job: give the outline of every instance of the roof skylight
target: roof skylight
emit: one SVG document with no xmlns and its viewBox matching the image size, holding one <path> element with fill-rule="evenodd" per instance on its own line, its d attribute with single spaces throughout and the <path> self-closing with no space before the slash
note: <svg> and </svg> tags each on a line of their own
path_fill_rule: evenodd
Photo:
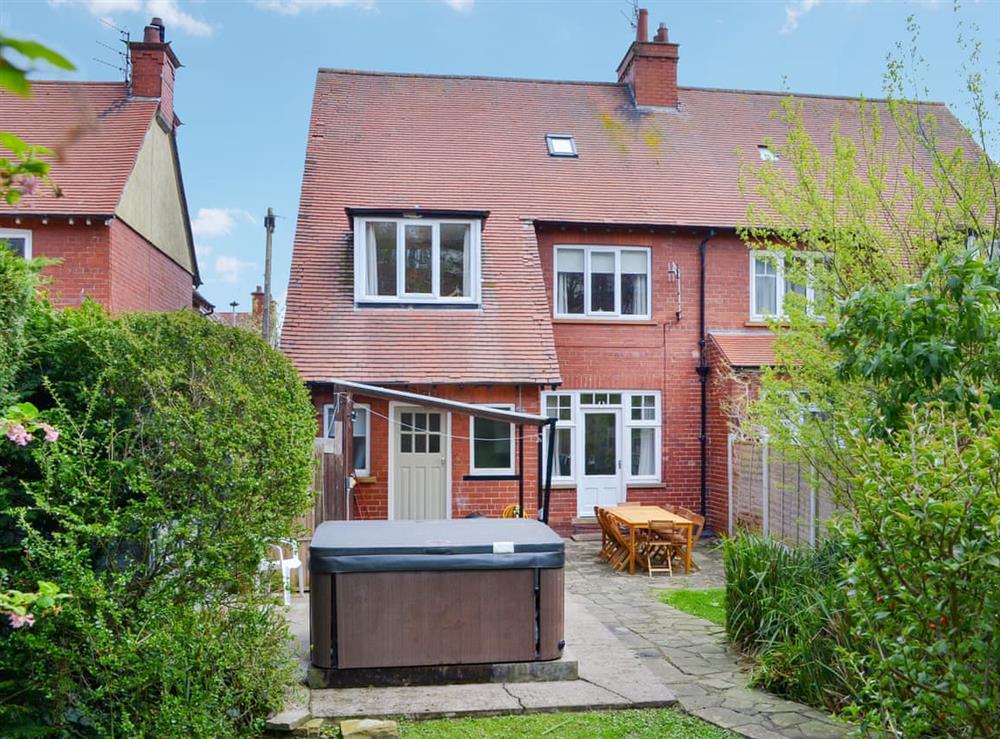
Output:
<svg viewBox="0 0 1000 739">
<path fill-rule="evenodd" d="M 762 161 L 779 161 L 779 156 L 770 147 L 764 144 L 760 144 L 758 147 L 759 154 Z"/>
<path fill-rule="evenodd" d="M 546 142 L 549 155 L 555 157 L 578 157 L 574 136 L 567 134 L 546 134 Z"/>
</svg>

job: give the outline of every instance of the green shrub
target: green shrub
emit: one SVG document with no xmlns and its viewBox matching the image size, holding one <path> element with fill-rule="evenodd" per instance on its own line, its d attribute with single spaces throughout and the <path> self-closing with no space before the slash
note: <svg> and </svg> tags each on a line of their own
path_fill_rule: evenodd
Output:
<svg viewBox="0 0 1000 739">
<path fill-rule="evenodd" d="M 287 630 L 272 597 L 261 595 L 255 574 L 270 542 L 292 535 L 294 519 L 309 506 L 315 416 L 307 392 L 288 361 L 255 336 L 201 319 L 192 313 L 126 315 L 115 320 L 91 305 L 60 313 L 40 309 L 26 324 L 27 346 L 16 386 L 23 398 L 37 405 L 62 434 L 56 444 L 0 448 L 1 535 L 6 544 L 0 566 L 8 571 L 11 587 L 47 580 L 73 595 L 60 613 L 3 638 L 0 654 L 0 725 L 48 733 L 103 736 L 232 736 L 258 733 L 268 712 L 279 706 L 292 671 Z"/>
<path fill-rule="evenodd" d="M 801 701 L 835 710 L 843 708 L 856 690 L 856 679 L 840 658 L 838 652 L 849 644 L 848 624 L 845 617 L 846 597 L 841 575 L 843 548 L 837 539 L 827 539 L 815 549 L 792 549 L 773 539 L 746 533 L 724 542 L 726 619 L 727 636 L 738 646 L 757 660 L 756 680 L 763 686 Z"/>
</svg>

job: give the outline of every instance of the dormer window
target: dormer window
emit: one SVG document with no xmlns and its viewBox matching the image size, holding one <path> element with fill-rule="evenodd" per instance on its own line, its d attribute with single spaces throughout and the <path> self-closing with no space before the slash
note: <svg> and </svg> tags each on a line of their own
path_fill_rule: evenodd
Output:
<svg viewBox="0 0 1000 739">
<path fill-rule="evenodd" d="M 555 157 L 568 157 L 573 158 L 578 156 L 574 136 L 567 134 L 546 134 L 546 142 L 549 155 Z"/>
<path fill-rule="evenodd" d="M 355 219 L 355 296 L 358 303 L 421 303 L 478 304 L 480 279 L 479 262 L 480 220 L 466 220 L 411 218 L 359 218 Z"/>
</svg>

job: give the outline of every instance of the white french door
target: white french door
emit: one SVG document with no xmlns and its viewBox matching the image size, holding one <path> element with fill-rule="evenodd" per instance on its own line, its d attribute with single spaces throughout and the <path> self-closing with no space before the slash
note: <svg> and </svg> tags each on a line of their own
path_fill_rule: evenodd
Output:
<svg viewBox="0 0 1000 739">
<path fill-rule="evenodd" d="M 594 516 L 594 506 L 607 507 L 616 505 L 624 499 L 621 409 L 615 408 L 585 409 L 581 411 L 582 438 L 579 448 L 577 500 L 578 504 L 577 515 L 583 517 Z"/>
</svg>

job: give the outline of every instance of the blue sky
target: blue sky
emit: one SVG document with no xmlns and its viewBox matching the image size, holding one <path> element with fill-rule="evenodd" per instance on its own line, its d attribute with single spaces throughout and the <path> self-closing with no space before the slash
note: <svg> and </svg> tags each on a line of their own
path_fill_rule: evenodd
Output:
<svg viewBox="0 0 1000 739">
<path fill-rule="evenodd" d="M 560 2 L 491 2 L 487 0 L 250 0 L 0 0 L 0 33 L 38 39 L 58 49 L 79 66 L 72 79 L 117 79 L 120 73 L 92 59 L 114 60 L 114 55 L 96 42 L 116 46 L 117 34 L 101 22 L 106 18 L 139 38 L 152 15 L 160 15 L 183 67 L 177 76 L 175 109 L 185 125 L 178 131 L 181 160 L 206 296 L 222 310 L 234 299 L 246 310 L 253 285 L 262 283 L 264 240 L 262 217 L 269 205 L 280 215 L 275 236 L 273 291 L 280 301 L 286 290 L 314 80 L 319 67 L 610 81 L 634 34 L 626 17 L 631 5 L 627 0 Z M 907 41 L 906 16 L 913 14 L 921 27 L 921 50 L 928 63 L 927 97 L 949 103 L 963 120 L 970 114 L 958 71 L 964 58 L 955 45 L 959 22 L 979 25 L 984 57 L 995 82 L 1000 58 L 1000 1 L 967 2 L 957 14 L 949 2 L 880 3 L 864 1 L 799 0 L 720 2 L 648 2 L 651 32 L 664 21 L 681 52 L 679 75 L 681 85 L 878 96 L 887 53 L 900 41 Z"/>
</svg>

